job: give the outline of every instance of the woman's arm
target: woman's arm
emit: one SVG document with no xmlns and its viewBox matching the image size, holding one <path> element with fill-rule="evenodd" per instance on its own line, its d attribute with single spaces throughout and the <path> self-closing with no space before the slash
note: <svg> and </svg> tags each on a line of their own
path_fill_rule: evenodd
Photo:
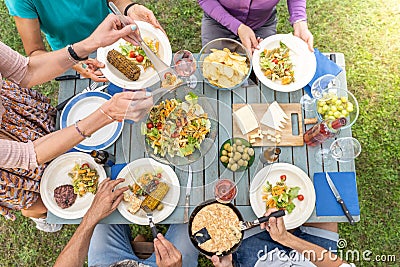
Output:
<svg viewBox="0 0 400 267">
<path fill-rule="evenodd" d="M 99 129 L 116 120 L 121 120 L 125 118 L 137 121 L 146 114 L 148 110 L 152 105 L 152 100 L 147 93 L 143 91 L 137 92 L 125 92 L 114 95 L 111 99 L 102 105 L 101 109 L 107 114 L 103 114 L 99 109 L 94 112 L 84 119 L 78 122 L 77 125 L 80 131 L 85 135 L 90 135 Z M 37 163 L 40 164 L 47 162 L 67 151 L 85 139 L 77 130 L 74 125 L 68 127 L 38 139 L 33 142 L 36 155 Z M 110 115 L 114 120 L 112 120 L 107 115 Z"/>
<path fill-rule="evenodd" d="M 313 36 L 311 32 L 309 31 L 307 22 L 306 5 L 306 0 L 287 0 L 288 9 L 290 16 L 289 22 L 293 25 L 294 31 L 294 35 L 300 38 L 306 42 L 309 48 L 309 50 L 313 52 Z"/>
<path fill-rule="evenodd" d="M 59 50 L 30 57 L 26 76 L 21 81 L 20 85 L 24 87 L 30 87 L 50 80 L 64 72 L 75 64 L 71 59 L 66 47 Z M 127 26 L 123 28 L 117 16 L 110 14 L 97 28 L 89 37 L 82 41 L 74 44 L 73 48 L 77 55 L 81 58 L 87 57 L 92 52 L 100 47 L 109 45 L 115 42 L 119 39 L 128 36 L 132 31 L 131 26 Z M 127 18 L 131 22 L 133 21 L 129 18 Z"/>
<path fill-rule="evenodd" d="M 26 54 L 26 55 L 30 56 L 42 54 L 47 52 L 44 45 L 43 40 L 41 35 L 40 24 L 38 19 L 28 19 L 14 16 L 15 21 L 19 34 L 21 37 Z"/>
</svg>

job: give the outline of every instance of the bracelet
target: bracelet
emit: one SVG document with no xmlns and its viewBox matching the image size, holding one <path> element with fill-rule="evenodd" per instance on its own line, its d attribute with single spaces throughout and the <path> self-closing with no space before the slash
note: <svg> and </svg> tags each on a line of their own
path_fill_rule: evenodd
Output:
<svg viewBox="0 0 400 267">
<path fill-rule="evenodd" d="M 133 2 L 129 4 L 125 7 L 124 11 L 124 15 L 127 16 L 128 16 L 128 12 L 129 8 L 137 4 L 138 3 Z"/>
<path fill-rule="evenodd" d="M 80 62 L 72 58 L 68 50 L 68 48 L 66 48 L 67 50 L 67 55 L 69 60 L 75 65 L 79 63 Z"/>
<path fill-rule="evenodd" d="M 80 135 L 86 139 L 91 137 L 91 135 L 86 135 L 79 129 L 78 124 L 78 123 L 80 120 L 76 121 L 74 124 L 75 128 Z"/>
<path fill-rule="evenodd" d="M 108 118 L 113 121 L 115 121 L 115 119 L 113 118 L 108 114 L 100 107 L 99 109 L 102 114 L 103 114 Z"/>
<path fill-rule="evenodd" d="M 69 54 L 74 60 L 79 61 L 83 61 L 88 59 L 88 56 L 84 58 L 80 58 L 76 53 L 73 48 L 73 46 L 74 45 L 71 44 L 67 45 L 67 49 L 69 53 Z"/>
<path fill-rule="evenodd" d="M 307 22 L 307 18 L 301 18 L 303 19 L 299 19 L 294 22 L 293 22 L 292 26 L 297 23 L 300 22 L 304 21 Z"/>
</svg>

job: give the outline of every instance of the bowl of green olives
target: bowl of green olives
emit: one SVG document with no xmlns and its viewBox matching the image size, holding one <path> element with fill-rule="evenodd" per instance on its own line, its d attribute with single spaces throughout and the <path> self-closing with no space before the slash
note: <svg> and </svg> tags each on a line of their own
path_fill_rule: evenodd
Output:
<svg viewBox="0 0 400 267">
<path fill-rule="evenodd" d="M 242 138 L 233 138 L 225 141 L 222 145 L 220 149 L 220 160 L 223 166 L 230 170 L 234 172 L 247 170 L 253 163 L 255 158 L 255 152 L 253 148 L 250 143 L 246 140 Z"/>
</svg>

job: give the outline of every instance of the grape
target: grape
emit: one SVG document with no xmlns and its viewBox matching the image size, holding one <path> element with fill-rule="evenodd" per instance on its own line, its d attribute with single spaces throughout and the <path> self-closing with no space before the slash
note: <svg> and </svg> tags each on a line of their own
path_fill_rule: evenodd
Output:
<svg viewBox="0 0 400 267">
<path fill-rule="evenodd" d="M 354 111 L 354 107 L 352 103 L 350 102 L 349 102 L 348 98 L 344 96 L 340 97 L 333 93 L 327 93 L 329 94 L 325 94 L 323 98 L 318 100 L 317 105 L 317 112 L 322 115 L 320 116 L 326 120 L 327 119 L 334 119 L 342 117 L 347 117 L 350 113 Z"/>
</svg>

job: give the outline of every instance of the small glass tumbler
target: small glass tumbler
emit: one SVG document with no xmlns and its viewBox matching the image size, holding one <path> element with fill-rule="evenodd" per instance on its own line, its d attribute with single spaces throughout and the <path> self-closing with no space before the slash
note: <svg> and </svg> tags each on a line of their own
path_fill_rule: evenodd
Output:
<svg viewBox="0 0 400 267">
<path fill-rule="evenodd" d="M 237 187 L 235 183 L 232 180 L 228 179 L 219 179 L 216 184 L 214 188 L 214 191 L 216 200 L 222 203 L 228 203 L 234 200 L 237 194 Z"/>
</svg>

